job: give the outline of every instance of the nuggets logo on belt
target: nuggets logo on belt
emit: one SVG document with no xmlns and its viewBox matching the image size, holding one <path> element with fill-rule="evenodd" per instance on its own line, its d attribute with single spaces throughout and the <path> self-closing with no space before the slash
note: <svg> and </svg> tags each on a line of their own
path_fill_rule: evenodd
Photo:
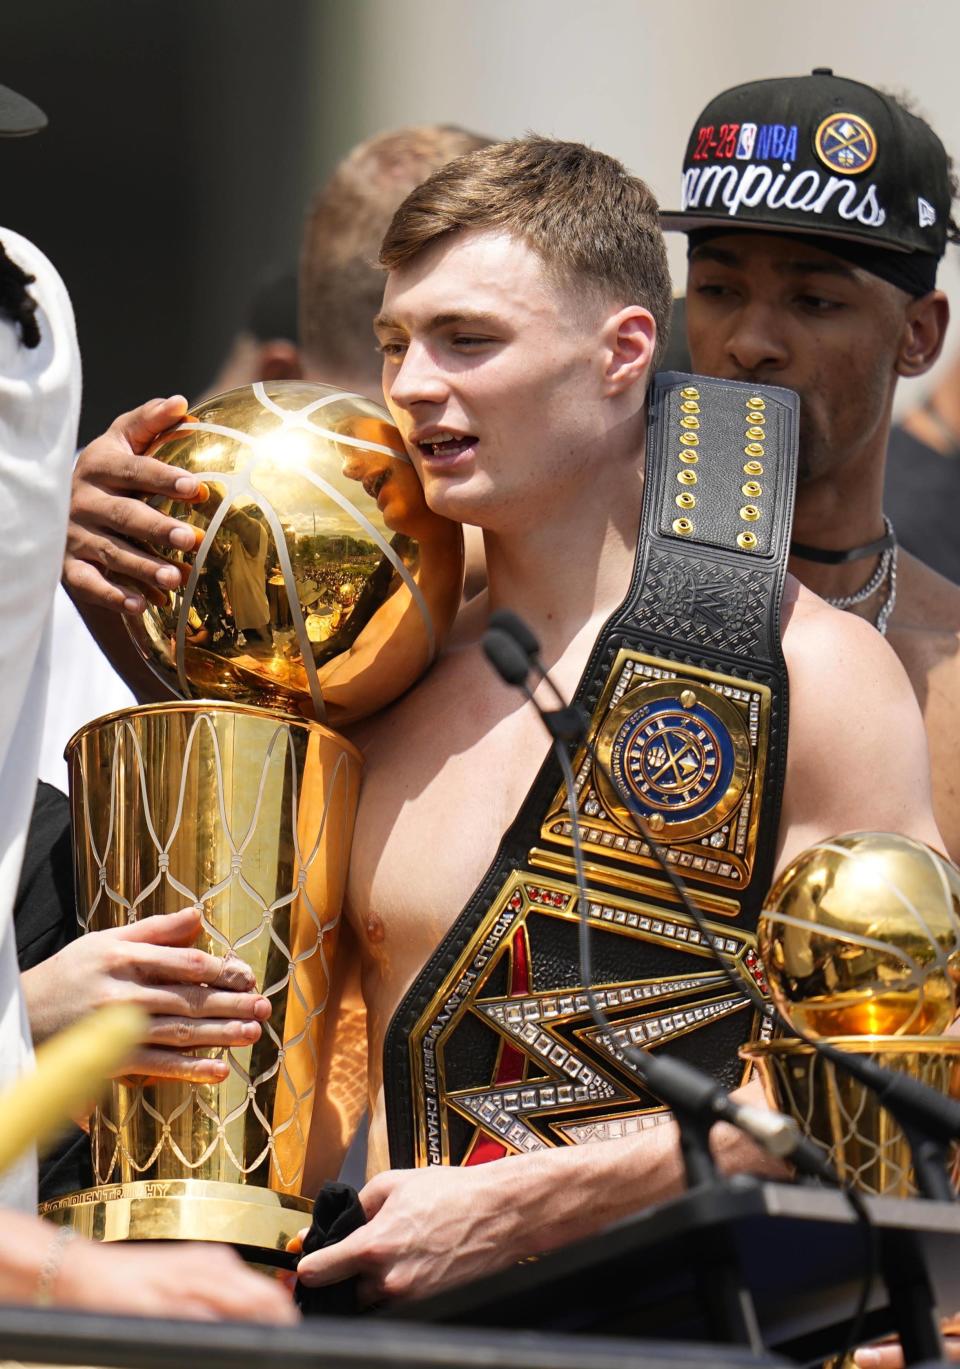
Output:
<svg viewBox="0 0 960 1369">
<path fill-rule="evenodd" d="M 630 825 L 629 803 L 638 803 L 648 820 L 658 815 L 664 822 L 655 824 L 658 831 L 668 827 L 674 837 L 698 835 L 720 824 L 742 796 L 750 771 L 750 745 L 743 719 L 727 699 L 706 690 L 678 689 L 675 682 L 646 684 L 628 692 L 619 706 L 610 713 L 599 734 L 598 751 L 609 768 L 612 784 L 600 768 L 597 777 L 608 810 Z"/>
</svg>

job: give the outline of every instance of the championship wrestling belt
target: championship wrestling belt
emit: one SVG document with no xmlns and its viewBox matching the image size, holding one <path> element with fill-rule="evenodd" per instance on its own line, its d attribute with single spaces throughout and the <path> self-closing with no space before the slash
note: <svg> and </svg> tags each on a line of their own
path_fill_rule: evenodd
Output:
<svg viewBox="0 0 960 1369">
<path fill-rule="evenodd" d="M 709 1071 L 729 1089 L 743 1081 L 737 1050 L 760 1031 L 750 1000 L 734 991 L 631 820 L 626 793 L 637 803 L 705 918 L 717 949 L 740 978 L 766 990 L 754 932 L 772 878 L 787 748 L 787 674 L 780 641 L 780 613 L 794 497 L 799 400 L 788 390 L 668 373 L 657 377 L 650 392 L 644 501 L 638 550 L 628 595 L 600 632 L 575 696 L 590 716 L 589 742 L 574 755 L 575 803 L 586 871 L 596 994 L 612 1026 L 608 1033 L 594 1025 L 584 992 L 577 947 L 578 900 L 566 790 L 555 757 L 546 760 L 482 882 L 401 1003 L 386 1036 L 384 1066 L 392 1166 L 470 1165 L 504 1155 L 633 1134 L 668 1117 L 625 1058 L 626 1043 L 672 1052 Z"/>
</svg>

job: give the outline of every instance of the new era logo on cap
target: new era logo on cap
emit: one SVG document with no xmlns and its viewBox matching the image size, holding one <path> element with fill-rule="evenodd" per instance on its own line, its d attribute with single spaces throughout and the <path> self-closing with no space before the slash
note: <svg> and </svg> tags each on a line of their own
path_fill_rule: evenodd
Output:
<svg viewBox="0 0 960 1369">
<path fill-rule="evenodd" d="M 758 81 L 727 90 L 706 105 L 689 139 L 684 165 L 681 208 L 661 215 L 662 226 L 687 231 L 710 227 L 758 227 L 847 238 L 898 251 L 943 255 L 951 202 L 946 151 L 932 130 L 895 100 L 868 86 L 819 68 L 810 75 Z"/>
</svg>

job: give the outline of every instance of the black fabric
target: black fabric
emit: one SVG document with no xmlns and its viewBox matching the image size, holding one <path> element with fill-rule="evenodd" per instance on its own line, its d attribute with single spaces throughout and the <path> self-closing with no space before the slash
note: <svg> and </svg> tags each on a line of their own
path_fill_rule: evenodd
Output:
<svg viewBox="0 0 960 1369">
<path fill-rule="evenodd" d="M 337 1243 L 364 1224 L 366 1219 L 356 1190 L 345 1184 L 327 1181 L 315 1201 L 311 1226 L 304 1241 L 302 1253 L 306 1255 Z M 360 1314 L 363 1310 L 358 1303 L 356 1276 L 335 1284 L 310 1288 L 298 1281 L 295 1287 L 294 1299 L 304 1316 L 350 1316 Z"/>
<path fill-rule="evenodd" d="M 682 208 L 661 213 L 663 227 L 683 231 L 715 225 L 838 236 L 905 253 L 944 255 L 952 201 L 945 147 L 930 127 L 888 96 L 871 87 L 820 68 L 809 75 L 754 81 L 726 90 L 710 101 L 694 124 L 684 159 Z"/>
<path fill-rule="evenodd" d="M 37 788 L 14 907 L 15 931 L 19 967 L 21 971 L 31 968 L 54 954 L 75 937 L 77 930 L 74 899 L 74 883 L 68 798 L 62 792 L 41 780 Z"/>
<path fill-rule="evenodd" d="M 894 427 L 890 435 L 884 497 L 884 508 L 892 523 L 901 545 L 923 562 L 954 582 L 960 584 L 960 457 L 943 456 L 900 427 Z"/>
<path fill-rule="evenodd" d="M 915 297 L 921 297 L 936 288 L 939 259 L 935 254 L 920 252 L 904 253 L 840 238 L 827 238 L 816 242 L 822 249 L 890 283 Z"/>
<path fill-rule="evenodd" d="M 68 798 L 62 792 L 41 780 L 37 788 L 14 907 L 15 931 L 19 967 L 22 972 L 51 957 L 76 937 L 77 929 L 74 895 L 74 879 Z M 93 1185 L 94 1180 L 88 1135 L 81 1129 L 72 1125 L 40 1162 L 39 1195 L 41 1203 Z"/>
<path fill-rule="evenodd" d="M 838 237 L 818 236 L 812 240 L 809 234 L 777 231 L 776 237 L 813 245 L 820 250 L 835 256 L 888 282 L 915 297 L 921 297 L 935 289 L 939 258 L 932 254 L 919 252 L 907 253 Z M 755 226 L 745 223 L 735 228 L 701 228 L 688 233 L 688 257 L 699 246 L 722 237 L 751 231 Z"/>
<path fill-rule="evenodd" d="M 68 1129 L 40 1159 L 38 1181 L 38 1201 L 44 1203 L 95 1186 L 89 1134 L 76 1125 L 70 1125 Z"/>
</svg>

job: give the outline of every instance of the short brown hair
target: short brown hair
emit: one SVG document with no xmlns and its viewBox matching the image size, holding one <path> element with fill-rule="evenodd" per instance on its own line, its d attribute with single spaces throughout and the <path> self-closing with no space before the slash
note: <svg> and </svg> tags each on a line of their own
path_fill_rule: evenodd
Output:
<svg viewBox="0 0 960 1369">
<path fill-rule="evenodd" d="M 649 187 L 613 158 L 580 144 L 533 136 L 496 144 L 463 156 L 441 168 L 408 195 L 392 219 L 381 248 L 380 263 L 389 269 L 402 265 L 447 234 L 471 230 L 503 230 L 535 249 L 556 281 L 598 288 L 605 298 L 646 307 L 656 320 L 658 336 L 655 365 L 668 339 L 672 302 L 672 291 L 664 239 L 658 223 L 658 205 Z"/>
<path fill-rule="evenodd" d="M 339 379 L 343 374 L 365 376 L 378 387 L 380 366 L 372 340 L 371 323 L 381 304 L 384 277 L 376 262 L 382 237 L 399 203 L 420 182 L 451 159 L 489 145 L 490 139 L 452 125 L 425 125 L 384 132 L 358 145 L 343 159 L 313 201 L 305 225 L 300 264 L 300 337 L 304 354 L 316 368 L 328 366 Z"/>
</svg>

